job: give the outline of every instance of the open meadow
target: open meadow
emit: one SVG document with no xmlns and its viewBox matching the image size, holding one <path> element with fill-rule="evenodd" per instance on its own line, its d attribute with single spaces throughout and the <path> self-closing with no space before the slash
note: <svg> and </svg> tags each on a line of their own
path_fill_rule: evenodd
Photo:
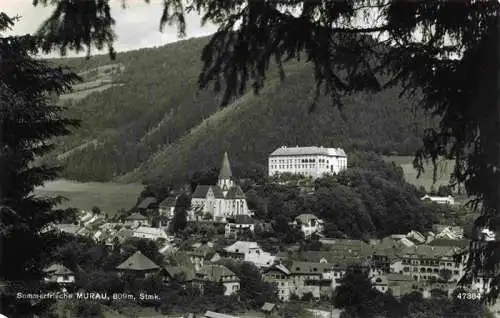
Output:
<svg viewBox="0 0 500 318">
<path fill-rule="evenodd" d="M 393 162 L 401 166 L 404 172 L 406 180 L 410 183 L 418 187 L 423 186 L 429 191 L 431 187 L 434 184 L 433 179 L 433 167 L 431 162 L 424 167 L 425 170 L 418 179 L 417 176 L 417 170 L 413 166 L 413 161 L 414 157 L 410 156 L 385 156 L 384 159 L 388 161 Z M 451 172 L 453 171 L 454 166 L 454 162 L 450 160 L 443 160 L 438 163 L 437 179 L 434 187 L 437 189 L 441 185 L 447 185 L 449 184 Z"/>
<path fill-rule="evenodd" d="M 138 184 L 124 184 L 112 183 L 88 182 L 82 183 L 65 180 L 55 180 L 57 181 L 47 182 L 44 187 L 35 188 L 35 194 L 39 196 L 47 196 L 52 197 L 60 195 L 65 197 L 69 200 L 64 202 L 58 207 L 63 208 L 72 207 L 80 209 L 89 210 L 94 206 L 98 207 L 105 213 L 107 213 L 111 216 L 121 209 L 130 209 L 136 204 L 138 196 L 145 186 Z"/>
</svg>

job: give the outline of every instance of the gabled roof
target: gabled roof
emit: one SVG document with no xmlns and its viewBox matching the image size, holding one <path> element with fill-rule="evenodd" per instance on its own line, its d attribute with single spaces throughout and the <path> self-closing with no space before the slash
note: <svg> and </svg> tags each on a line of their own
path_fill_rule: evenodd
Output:
<svg viewBox="0 0 500 318">
<path fill-rule="evenodd" d="M 261 309 L 262 311 L 267 312 L 271 312 L 274 308 L 275 310 L 276 305 L 277 304 L 265 302 Z"/>
<path fill-rule="evenodd" d="M 211 265 L 207 265 L 203 266 L 197 274 L 201 276 L 205 279 L 214 282 L 218 282 L 222 281 L 224 277 L 233 277 L 235 281 L 239 281 L 239 279 L 234 272 L 233 272 L 225 266 L 223 265 L 213 264 L 209 264 Z"/>
<path fill-rule="evenodd" d="M 244 199 L 246 198 L 244 193 L 240 186 L 236 185 L 230 188 L 227 193 L 226 196 L 227 199 Z"/>
<path fill-rule="evenodd" d="M 279 271 L 285 274 L 286 275 L 291 275 L 291 272 L 285 265 L 281 264 L 275 264 L 271 266 L 264 270 L 266 273 L 270 271 L 275 270 Z"/>
<path fill-rule="evenodd" d="M 332 264 L 324 263 L 303 262 L 295 261 L 291 264 L 290 269 L 291 273 L 297 275 L 321 275 L 321 274 L 332 270 Z"/>
<path fill-rule="evenodd" d="M 422 257 L 432 258 L 451 257 L 457 254 L 460 249 L 456 247 L 448 246 L 441 246 L 419 245 L 415 245 L 417 246 L 409 247 L 404 249 L 404 255 L 409 256 L 414 255 Z"/>
<path fill-rule="evenodd" d="M 181 277 L 183 278 L 183 282 L 189 282 L 194 280 L 195 276 L 195 275 L 194 271 L 189 268 L 186 268 L 178 266 L 174 266 L 166 265 L 168 266 L 164 266 L 164 269 L 169 276 L 173 278 L 177 277 Z"/>
<path fill-rule="evenodd" d="M 207 194 L 211 188 L 212 192 L 213 191 L 215 199 L 216 198 L 222 198 L 224 197 L 222 191 L 219 186 L 209 185 L 197 185 L 196 189 L 195 190 L 192 195 L 192 199 L 193 198 L 203 199 L 207 197 Z"/>
<path fill-rule="evenodd" d="M 63 265 L 58 263 L 55 263 L 51 265 L 43 270 L 45 273 L 53 275 L 70 275 L 74 274 L 73 271 L 72 271 Z"/>
<path fill-rule="evenodd" d="M 137 208 L 142 209 L 146 209 L 150 207 L 152 205 L 157 203 L 157 199 L 153 197 L 147 197 L 141 201 L 137 207 Z"/>
<path fill-rule="evenodd" d="M 133 221 L 141 221 L 148 220 L 146 219 L 148 218 L 143 215 L 139 213 L 135 213 L 131 214 L 129 217 L 128 216 L 126 220 Z"/>
<path fill-rule="evenodd" d="M 429 245 L 434 246 L 442 246 L 457 247 L 465 249 L 469 247 L 470 241 L 466 239 L 455 240 L 453 239 L 447 239 L 439 238 L 430 242 Z"/>
<path fill-rule="evenodd" d="M 163 229 L 159 228 L 149 227 L 141 226 L 134 231 L 134 234 L 138 235 L 143 234 L 149 235 L 166 238 L 167 237 L 167 233 Z"/>
<path fill-rule="evenodd" d="M 194 251 L 188 253 L 191 255 L 205 258 L 211 258 L 216 252 L 214 248 L 207 245 L 208 244 L 204 244 L 194 249 Z"/>
<path fill-rule="evenodd" d="M 219 175 L 219 180 L 230 179 L 232 179 L 232 173 L 230 164 L 227 152 L 225 152 L 224 155 L 222 164 Z"/>
<path fill-rule="evenodd" d="M 154 263 L 154 262 L 144 255 L 139 251 L 137 251 L 120 265 L 116 267 L 116 269 L 121 270 L 144 271 L 152 270 L 157 269 L 160 267 Z"/>
<path fill-rule="evenodd" d="M 159 207 L 171 207 L 176 205 L 177 197 L 178 196 L 170 196 L 166 198 L 159 204 Z"/>
<path fill-rule="evenodd" d="M 231 253 L 239 253 L 244 254 L 248 253 L 248 251 L 252 249 L 256 249 L 260 248 L 258 244 L 259 243 L 254 242 L 244 241 L 238 241 L 233 244 L 224 248 L 224 251 Z"/>
<path fill-rule="evenodd" d="M 314 220 L 318 220 L 320 219 L 313 214 L 300 214 L 294 219 L 297 221 L 301 223 L 302 224 L 307 224 L 309 221 Z"/>
</svg>

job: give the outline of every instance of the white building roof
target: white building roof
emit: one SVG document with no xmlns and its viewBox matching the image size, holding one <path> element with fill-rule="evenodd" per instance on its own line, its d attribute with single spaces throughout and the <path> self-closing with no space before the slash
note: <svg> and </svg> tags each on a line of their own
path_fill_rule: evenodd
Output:
<svg viewBox="0 0 500 318">
<path fill-rule="evenodd" d="M 299 156 L 316 155 L 333 156 L 346 157 L 346 154 L 344 150 L 340 148 L 329 148 L 313 146 L 307 147 L 288 147 L 284 146 L 277 149 L 270 154 L 270 157 L 277 156 Z"/>
<path fill-rule="evenodd" d="M 236 253 L 247 254 L 250 250 L 259 249 L 260 249 L 259 245 L 255 242 L 243 241 L 238 241 L 233 244 L 229 246 L 224 248 L 225 252 Z"/>
<path fill-rule="evenodd" d="M 134 230 L 134 236 L 138 235 L 142 235 L 155 236 L 159 238 L 161 237 L 166 238 L 167 238 L 167 234 L 166 233 L 163 229 L 151 227 L 147 227 L 141 226 Z"/>
<path fill-rule="evenodd" d="M 275 261 L 276 257 L 266 252 L 264 252 L 260 254 L 246 254 L 244 258 L 245 263 L 246 262 L 250 262 L 257 266 L 258 267 L 269 267 L 273 265 Z"/>
</svg>

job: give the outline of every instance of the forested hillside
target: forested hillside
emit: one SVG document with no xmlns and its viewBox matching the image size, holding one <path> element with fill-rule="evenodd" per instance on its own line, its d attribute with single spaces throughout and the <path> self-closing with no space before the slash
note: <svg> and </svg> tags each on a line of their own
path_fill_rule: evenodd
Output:
<svg viewBox="0 0 500 318">
<path fill-rule="evenodd" d="M 345 98 L 342 113 L 326 97 L 322 97 L 314 111 L 309 113 L 308 108 L 313 98 L 314 81 L 311 66 L 302 62 L 289 62 L 285 82 L 281 83 L 277 72 L 271 72 L 265 89 L 258 96 L 250 92 L 237 99 L 225 109 L 219 109 L 220 96 L 211 91 L 198 91 L 197 80 L 201 65 L 200 57 L 206 38 L 182 41 L 159 48 L 145 49 L 119 54 L 116 61 L 110 61 L 109 56 L 97 56 L 90 59 L 62 59 L 55 62 L 68 65 L 76 71 L 94 75 L 97 67 L 113 64 L 119 66 L 104 83 L 107 87 L 79 96 L 67 96 L 60 101 L 68 105 L 68 115 L 82 120 L 82 126 L 71 136 L 58 140 L 57 150 L 45 160 L 64 162 L 66 167 L 65 177 L 82 181 L 105 181 L 113 179 L 125 181 L 139 181 L 157 177 L 178 179 L 219 164 L 223 151 L 227 149 L 233 163 L 237 165 L 255 162 L 264 164 L 269 153 L 281 145 L 317 145 L 342 147 L 348 150 L 372 150 L 382 154 L 394 153 L 411 156 L 418 145 L 426 122 L 421 113 L 414 113 L 410 102 L 399 100 L 397 88 L 374 95 L 362 94 Z M 86 81 L 95 83 L 97 79 L 87 76 Z"/>
</svg>

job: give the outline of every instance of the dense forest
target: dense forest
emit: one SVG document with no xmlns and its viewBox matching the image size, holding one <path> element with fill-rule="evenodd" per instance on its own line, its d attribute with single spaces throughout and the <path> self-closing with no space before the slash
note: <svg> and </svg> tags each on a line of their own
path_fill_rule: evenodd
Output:
<svg viewBox="0 0 500 318">
<path fill-rule="evenodd" d="M 271 70 L 267 87 L 257 96 L 251 91 L 235 99 L 227 108 L 219 109 L 221 95 L 212 91 L 198 91 L 197 81 L 201 65 L 199 58 L 207 38 L 182 41 L 159 48 L 138 50 L 119 54 L 116 61 L 111 61 L 108 56 L 95 56 L 88 59 L 58 59 L 56 63 L 70 66 L 76 71 L 91 74 L 96 67 L 118 63 L 124 67 L 112 75 L 112 83 L 120 83 L 81 98 L 61 100 L 68 108 L 68 115 L 82 120 L 82 126 L 71 136 L 57 140 L 58 148 L 45 160 L 63 162 L 66 168 L 64 177 L 81 181 L 105 181 L 109 180 L 140 181 L 159 177 L 176 180 L 183 180 L 193 172 L 207 169 L 219 165 L 223 150 L 228 151 L 234 165 L 245 165 L 251 162 L 265 164 L 268 154 L 281 145 L 319 145 L 345 148 L 348 152 L 356 150 L 390 154 L 412 155 L 418 146 L 425 127 L 430 124 L 422 114 L 414 111 L 411 101 L 398 99 L 398 88 L 375 94 L 359 94 L 344 97 L 341 110 L 326 97 L 321 97 L 314 110 L 310 113 L 309 108 L 313 99 L 314 84 L 312 67 L 304 62 L 291 61 L 287 66 L 287 76 L 284 82 L 280 82 L 278 72 Z"/>
</svg>

